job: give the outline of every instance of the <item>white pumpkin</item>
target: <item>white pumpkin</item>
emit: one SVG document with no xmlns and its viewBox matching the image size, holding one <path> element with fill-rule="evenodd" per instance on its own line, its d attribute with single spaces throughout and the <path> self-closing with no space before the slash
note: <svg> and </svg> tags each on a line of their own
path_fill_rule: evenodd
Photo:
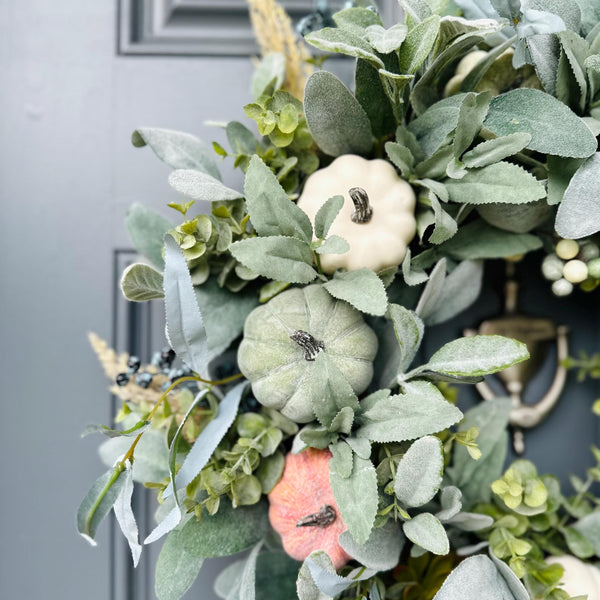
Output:
<svg viewBox="0 0 600 600">
<path fill-rule="evenodd" d="M 600 600 L 600 570 L 594 566 L 570 555 L 548 557 L 545 561 L 549 564 L 560 564 L 564 569 L 564 574 L 562 580 L 561 586 L 570 596 L 574 597 L 587 594 L 589 600 Z"/>
<path fill-rule="evenodd" d="M 375 272 L 401 264 L 405 256 L 407 247 L 417 231 L 414 213 L 416 198 L 411 186 L 399 176 L 391 163 L 381 159 L 368 160 L 356 155 L 344 155 L 337 158 L 327 167 L 317 171 L 307 178 L 302 195 L 298 200 L 298 205 L 309 217 L 313 223 L 318 210 L 331 197 L 338 195 L 344 196 L 344 205 L 329 230 L 329 235 L 336 235 L 345 239 L 351 248 L 345 254 L 321 254 L 321 262 L 324 273 L 333 273 L 338 269 L 355 270 L 367 267 Z"/>
</svg>

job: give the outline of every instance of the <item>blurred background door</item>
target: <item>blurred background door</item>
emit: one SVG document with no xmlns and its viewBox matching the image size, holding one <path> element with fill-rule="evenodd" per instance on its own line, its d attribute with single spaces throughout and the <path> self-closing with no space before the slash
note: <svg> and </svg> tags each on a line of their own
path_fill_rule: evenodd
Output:
<svg viewBox="0 0 600 600">
<path fill-rule="evenodd" d="M 158 549 L 150 550 L 133 573 L 122 541 L 104 524 L 97 548 L 91 550 L 75 532 L 76 506 L 102 468 L 96 453 L 98 438 L 79 439 L 79 432 L 89 422 L 110 422 L 111 408 L 107 384 L 86 339 L 87 330 L 143 356 L 161 345 L 160 308 L 130 308 L 115 294 L 116 272 L 132 257 L 123 223 L 126 207 L 138 200 L 167 215 L 166 204 L 175 197 L 167 184 L 168 169 L 146 150 L 135 150 L 129 142 L 131 131 L 142 125 L 188 131 L 207 141 L 223 141 L 221 132 L 203 123 L 244 118 L 242 107 L 248 100 L 253 45 L 243 0 L 0 0 L 0 319 L 2 408 L 0 422 L 3 491 L 0 503 L 0 595 L 7 599 L 37 599 L 137 600 L 153 598 L 153 565 Z M 596 390 L 592 385 L 572 387 L 577 395 L 560 405 L 544 427 L 528 436 L 529 455 L 540 463 L 541 470 L 580 471 L 591 462 L 586 448 L 597 435 L 597 425 L 588 411 Z M 580 311 L 571 299 L 568 313 L 540 282 L 524 291 L 524 307 L 530 312 L 543 312 L 571 325 L 577 332 L 573 347 L 592 351 L 598 343 L 598 311 L 591 298 L 582 298 Z M 492 277 L 481 301 L 458 322 L 436 329 L 426 352 L 497 310 L 502 304 Z M 211 582 L 219 566 L 207 564 L 190 597 L 212 600 Z M 310 12 L 312 0 L 290 0 L 282 3 L 296 16 Z M 150 527 L 151 507 L 142 493 L 137 500 L 143 526 Z M 579 432 L 577 446 L 566 451 L 566 430 Z M 554 369 L 551 359 L 536 385 L 542 390 Z M 231 186 L 240 182 L 240 175 L 224 168 L 225 179 Z M 396 0 L 384 0 L 382 8 L 394 11 Z"/>
</svg>

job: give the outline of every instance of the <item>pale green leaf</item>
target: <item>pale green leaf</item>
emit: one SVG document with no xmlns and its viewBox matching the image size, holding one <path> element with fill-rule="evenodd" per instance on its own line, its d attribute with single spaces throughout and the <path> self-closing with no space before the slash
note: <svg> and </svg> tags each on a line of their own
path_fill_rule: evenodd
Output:
<svg viewBox="0 0 600 600">
<path fill-rule="evenodd" d="M 387 142 L 385 145 L 385 149 L 389 159 L 400 171 L 403 177 L 408 178 L 412 171 L 414 164 L 414 158 L 410 150 L 406 147 L 394 142 Z"/>
<path fill-rule="evenodd" d="M 317 273 L 312 267 L 312 256 L 309 244 L 295 238 L 280 236 L 250 238 L 239 241 L 231 245 L 230 250 L 231 254 L 244 265 L 263 276 L 280 282 L 299 283 L 306 284 L 315 279 Z"/>
<path fill-rule="evenodd" d="M 244 195 L 226 186 L 213 177 L 205 173 L 199 171 L 188 169 L 179 169 L 172 172 L 169 177 L 169 185 L 179 193 L 194 200 L 211 201 L 209 202 L 217 201 L 234 200 Z"/>
<path fill-rule="evenodd" d="M 492 96 L 490 92 L 477 93 L 469 92 L 464 98 L 460 108 L 459 115 L 453 147 L 455 156 L 458 160 L 475 139 L 481 128 L 486 117 Z"/>
<path fill-rule="evenodd" d="M 420 513 L 403 524 L 403 531 L 407 538 L 420 547 L 434 554 L 441 555 L 447 555 L 450 549 L 448 537 L 443 526 L 437 518 L 430 513 Z"/>
<path fill-rule="evenodd" d="M 442 481 L 444 457 L 441 442 L 436 436 L 426 436 L 414 441 L 397 465 L 394 483 L 394 490 L 397 497 L 405 507 L 416 507 L 421 506 L 432 500 L 439 489 Z"/>
<path fill-rule="evenodd" d="M 139 128 L 132 133 L 132 142 L 134 146 L 141 147 L 148 145 L 161 160 L 174 169 L 194 169 L 203 172 L 217 179 L 221 178 L 214 159 L 214 155 L 201 140 L 190 134 L 171 130 L 155 128 Z"/>
<path fill-rule="evenodd" d="M 469 337 L 463 337 L 448 343 L 435 353 L 422 369 L 454 376 L 479 376 L 494 373 L 500 371 L 529 358 L 529 353 L 525 344 L 517 340 L 496 335 L 478 335 Z"/>
<path fill-rule="evenodd" d="M 492 100 L 484 126 L 498 136 L 519 132 L 529 133 L 532 137 L 527 147 L 538 152 L 576 158 L 587 158 L 597 150 L 596 139 L 584 122 L 559 100 L 539 90 L 521 88 L 504 93 Z"/>
<path fill-rule="evenodd" d="M 436 515 L 441 522 L 445 522 L 456 516 L 460 511 L 462 507 L 462 492 L 457 486 L 446 486 L 441 489 L 440 496 L 440 502 L 442 510 L 436 514 Z"/>
<path fill-rule="evenodd" d="M 126 470 L 124 476 L 125 480 L 113 507 L 116 519 L 121 531 L 128 543 L 132 556 L 133 566 L 137 567 L 142 551 L 142 546 L 139 542 L 139 532 L 135 516 L 132 509 L 132 498 L 134 487 L 131 464 L 128 460 L 126 464 Z"/>
<path fill-rule="evenodd" d="M 593 234 L 600 230 L 600 190 L 598 184 L 600 173 L 600 153 L 596 153 L 581 166 L 572 178 L 564 194 L 563 200 L 558 209 L 555 226 L 557 232 L 561 237 L 571 239 L 579 239 Z"/>
<path fill-rule="evenodd" d="M 442 207 L 438 198 L 433 192 L 430 192 L 428 196 L 434 212 L 434 229 L 428 241 L 434 244 L 441 244 L 454 236 L 458 229 L 458 224 Z"/>
<path fill-rule="evenodd" d="M 331 600 L 331 596 L 321 592 L 315 583 L 309 566 L 306 561 L 300 567 L 296 584 L 296 591 L 298 600 Z M 336 571 L 328 555 L 323 551 L 312 552 L 310 557 L 312 561 L 316 563 L 323 569 L 327 571 L 332 575 L 337 576 Z"/>
<path fill-rule="evenodd" d="M 367 27 L 374 25 L 383 25 L 380 16 L 374 11 L 362 6 L 353 6 L 338 11 L 333 14 L 333 19 L 338 28 L 352 32 L 362 37 Z"/>
<path fill-rule="evenodd" d="M 337 443 L 331 444 L 329 448 L 332 454 L 330 462 L 333 462 L 333 466 L 330 465 L 330 470 L 334 470 L 341 478 L 347 478 L 351 476 L 353 468 L 353 452 L 351 447 L 344 441 L 338 441 Z"/>
<path fill-rule="evenodd" d="M 595 553 L 597 557 L 600 557 L 600 511 L 596 510 L 580 519 L 573 525 L 573 528 L 580 533 L 592 544 Z"/>
<path fill-rule="evenodd" d="M 500 161 L 521 151 L 528 145 L 531 140 L 531 134 L 520 132 L 499 137 L 480 143 L 471 150 L 463 155 L 461 160 L 466 167 L 471 168 L 478 168 L 485 167 Z"/>
<path fill-rule="evenodd" d="M 439 31 L 441 18 L 437 15 L 432 15 L 425 19 L 409 31 L 401 47 L 399 55 L 399 66 L 402 73 L 414 74 L 423 63 L 431 51 L 435 43 Z"/>
<path fill-rule="evenodd" d="M 397 566 L 404 543 L 404 538 L 398 525 L 394 521 L 389 521 L 382 527 L 373 529 L 367 541 L 363 544 L 357 544 L 347 530 L 339 536 L 339 542 L 345 552 L 360 563 L 368 568 L 380 571 L 389 571 Z"/>
<path fill-rule="evenodd" d="M 461 179 L 444 181 L 453 202 L 476 204 L 500 203 L 515 204 L 528 203 L 546 197 L 546 191 L 542 183 L 529 173 L 519 166 L 508 162 L 499 162 L 483 168 L 471 170 Z"/>
<path fill-rule="evenodd" d="M 163 275 L 146 264 L 134 263 L 126 268 L 121 277 L 120 284 L 122 292 L 126 299 L 132 301 L 141 302 L 164 297 L 163 284 Z"/>
<path fill-rule="evenodd" d="M 336 235 L 332 235 L 327 238 L 315 251 L 319 254 L 344 254 L 350 250 L 350 246 L 346 240 Z"/>
<path fill-rule="evenodd" d="M 198 307 L 186 261 L 179 247 L 173 238 L 167 234 L 165 238 L 165 267 L 164 278 L 165 308 L 167 325 L 166 329 L 170 345 L 176 353 L 178 357 L 196 373 L 205 374 L 207 367 L 207 342 L 203 319 Z"/>
<path fill-rule="evenodd" d="M 358 34 L 346 29 L 327 27 L 308 34 L 304 39 L 313 46 L 321 50 L 345 55 L 366 60 L 374 66 L 380 68 L 384 66 L 383 62 L 373 50 L 369 44 Z"/>
<path fill-rule="evenodd" d="M 376 51 L 384 54 L 388 54 L 397 50 L 405 40 L 408 32 L 407 26 L 402 23 L 398 23 L 386 29 L 380 25 L 372 25 L 367 27 L 365 31 L 367 40 Z"/>
<path fill-rule="evenodd" d="M 335 500 L 348 531 L 357 544 L 365 543 L 370 535 L 378 508 L 378 502 L 377 479 L 375 469 L 370 460 L 361 458 L 354 453 L 353 458 L 353 468 L 350 477 L 346 477 L 335 469 L 336 465 L 330 461 L 330 483 Z"/>
<path fill-rule="evenodd" d="M 253 226 L 260 236 L 276 236 L 280 235 L 293 237 L 310 243 L 312 236 L 312 226 L 308 217 L 295 203 L 290 200 L 272 172 L 256 154 L 250 161 L 246 175 L 244 187 L 247 208 Z"/>
<path fill-rule="evenodd" d="M 307 123 L 314 139 L 323 152 L 332 156 L 339 156 L 343 154 L 368 154 L 372 146 L 372 134 L 369 118 L 362 107 L 342 82 L 332 74 L 324 71 L 314 72 L 307 82 L 305 89 L 304 102 Z"/>
<path fill-rule="evenodd" d="M 187 591 L 196 579 L 205 559 L 189 555 L 184 548 L 182 531 L 174 530 L 167 537 L 158 557 L 155 575 L 155 592 L 158 600 L 179 600 Z"/>
<path fill-rule="evenodd" d="M 437 263 L 431 272 L 428 280 L 422 292 L 414 312 L 423 320 L 426 320 L 430 313 L 437 305 L 443 289 L 446 276 L 446 270 L 447 260 L 442 257 Z"/>
<path fill-rule="evenodd" d="M 424 326 L 422 320 L 413 312 L 400 305 L 394 304 L 389 304 L 389 315 L 392 320 L 397 341 L 400 348 L 400 359 L 398 369 L 401 373 L 405 372 L 412 362 L 420 346 L 424 332 Z"/>
<path fill-rule="evenodd" d="M 256 100 L 263 95 L 271 84 L 275 90 L 280 88 L 285 78 L 285 58 L 283 54 L 279 52 L 274 52 L 264 56 L 254 71 L 251 84 L 251 91 L 253 99 Z"/>
<path fill-rule="evenodd" d="M 134 247 L 138 252 L 149 260 L 156 266 L 162 268 L 164 264 L 164 260 L 162 255 L 164 235 L 173 228 L 171 223 L 153 211 L 141 204 L 135 203 L 128 209 L 125 222 L 130 237 Z"/>
<path fill-rule="evenodd" d="M 314 224 L 316 238 L 325 239 L 333 222 L 344 204 L 344 197 L 339 194 L 328 199 L 319 209 L 315 217 L 315 226 Z"/>
<path fill-rule="evenodd" d="M 337 272 L 331 280 L 324 284 L 324 288 L 335 298 L 346 301 L 362 312 L 378 316 L 383 316 L 387 309 L 387 295 L 382 281 L 373 271 L 365 268 L 354 271 Z"/>
<path fill-rule="evenodd" d="M 382 443 L 406 441 L 439 432 L 457 423 L 463 416 L 460 410 L 445 400 L 443 396 L 436 386 L 426 381 L 416 381 L 409 384 L 405 383 L 406 393 L 381 399 L 377 403 L 358 418 L 359 426 L 355 436 Z"/>
</svg>

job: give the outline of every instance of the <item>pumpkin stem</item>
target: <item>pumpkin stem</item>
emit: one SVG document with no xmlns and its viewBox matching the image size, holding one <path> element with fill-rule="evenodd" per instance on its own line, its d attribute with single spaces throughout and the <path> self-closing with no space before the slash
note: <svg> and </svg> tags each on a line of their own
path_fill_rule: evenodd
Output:
<svg viewBox="0 0 600 600">
<path fill-rule="evenodd" d="M 352 221 L 358 224 L 368 223 L 372 219 L 373 209 L 369 202 L 369 198 L 367 193 L 363 188 L 355 187 L 349 190 L 349 194 L 355 206 L 355 210 L 351 217 Z"/>
<path fill-rule="evenodd" d="M 336 520 L 337 516 L 335 509 L 330 505 L 323 505 L 318 512 L 307 515 L 296 522 L 296 527 L 315 526 L 322 528 L 325 528 L 329 526 Z"/>
<path fill-rule="evenodd" d="M 305 354 L 304 358 L 308 361 L 314 361 L 319 352 L 324 349 L 324 345 L 322 341 L 315 339 L 312 335 L 305 331 L 301 330 L 298 330 L 289 337 L 303 349 Z"/>
</svg>

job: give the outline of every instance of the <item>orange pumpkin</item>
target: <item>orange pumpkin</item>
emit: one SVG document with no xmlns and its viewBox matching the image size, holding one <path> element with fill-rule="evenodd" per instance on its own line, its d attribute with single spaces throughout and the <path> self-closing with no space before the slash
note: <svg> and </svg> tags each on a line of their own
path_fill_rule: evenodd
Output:
<svg viewBox="0 0 600 600">
<path fill-rule="evenodd" d="M 337 570 L 351 559 L 344 551 L 338 541 L 338 537 L 346 528 L 334 499 L 329 480 L 329 461 L 332 454 L 327 450 L 320 450 L 309 448 L 298 454 L 289 453 L 286 457 L 284 471 L 281 479 L 268 496 L 270 504 L 269 517 L 272 527 L 280 534 L 285 551 L 294 559 L 302 561 L 313 551 L 322 550 L 328 554 Z"/>
</svg>

